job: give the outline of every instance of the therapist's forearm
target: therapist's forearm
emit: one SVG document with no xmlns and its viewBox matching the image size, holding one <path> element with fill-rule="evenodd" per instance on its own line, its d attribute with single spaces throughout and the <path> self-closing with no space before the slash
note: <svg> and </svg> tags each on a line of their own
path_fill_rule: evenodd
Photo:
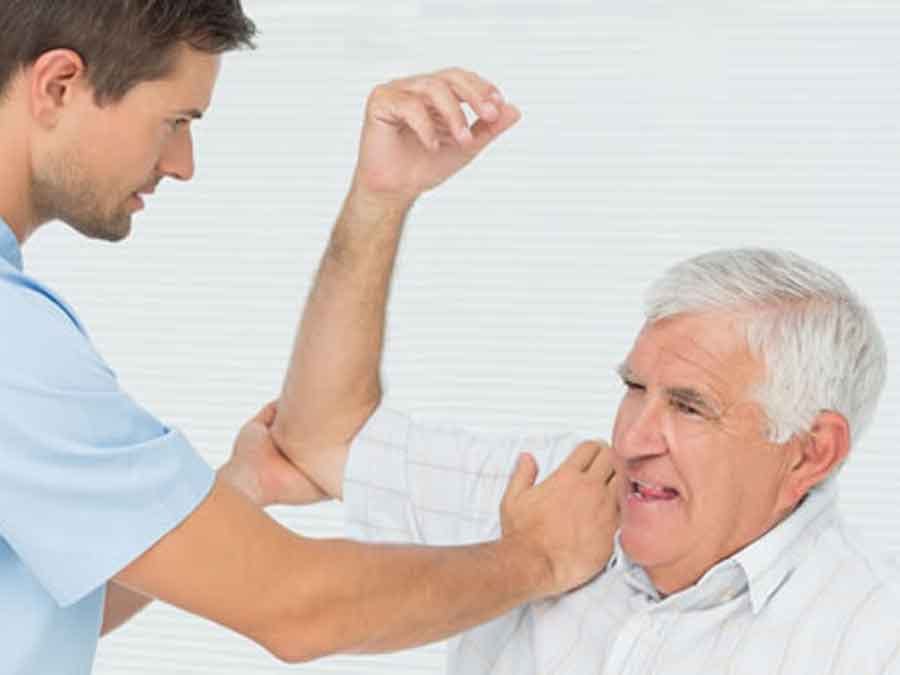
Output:
<svg viewBox="0 0 900 675">
<path fill-rule="evenodd" d="M 324 479 L 320 456 L 325 450 L 349 442 L 376 408 L 381 399 L 380 364 L 383 349 L 385 314 L 393 268 L 404 222 L 413 201 L 378 197 L 354 187 L 347 198 L 334 228 L 301 321 L 281 396 L 272 433 L 281 450 L 316 480 Z M 339 471 L 331 471 L 330 482 L 334 482 Z M 321 486 L 333 493 L 327 484 Z"/>
<path fill-rule="evenodd" d="M 342 541 L 321 542 L 323 558 L 307 568 L 309 576 L 301 581 L 304 588 L 316 589 L 316 599 L 307 594 L 307 604 L 319 608 L 291 628 L 305 636 L 305 646 L 297 645 L 299 661 L 337 653 L 383 653 L 422 645 L 447 638 L 544 596 L 548 567 L 512 541 L 501 540 L 471 547 L 424 548 L 384 545 L 366 545 Z M 284 592 L 290 588 L 286 580 Z"/>
<path fill-rule="evenodd" d="M 100 633 L 101 637 L 105 636 L 125 624 L 144 609 L 153 601 L 152 597 L 134 591 L 111 580 L 107 585 L 104 607 L 103 621 Z M 219 469 L 218 476 L 256 505 L 261 507 L 258 492 L 253 484 L 252 476 L 246 471 L 234 470 L 234 466 L 228 465 Z"/>
</svg>

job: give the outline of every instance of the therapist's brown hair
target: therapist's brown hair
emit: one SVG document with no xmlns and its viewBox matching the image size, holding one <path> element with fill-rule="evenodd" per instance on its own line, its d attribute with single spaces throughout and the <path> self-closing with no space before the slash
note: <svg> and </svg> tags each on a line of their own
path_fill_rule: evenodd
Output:
<svg viewBox="0 0 900 675">
<path fill-rule="evenodd" d="M 10 82 L 19 71 L 30 66 L 43 54 L 54 49 L 71 49 L 83 59 L 98 105 L 118 102 L 135 86 L 141 82 L 161 79 L 171 72 L 177 47 L 184 44 L 208 53 L 222 53 L 242 47 L 253 48 L 256 26 L 244 13 L 240 0 L 0 0 L 0 96 L 4 93 Z"/>
</svg>

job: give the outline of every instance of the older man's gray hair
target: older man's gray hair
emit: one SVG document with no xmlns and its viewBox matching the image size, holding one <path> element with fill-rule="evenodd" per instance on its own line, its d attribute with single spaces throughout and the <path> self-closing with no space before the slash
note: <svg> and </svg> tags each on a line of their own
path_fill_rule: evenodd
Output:
<svg viewBox="0 0 900 675">
<path fill-rule="evenodd" d="M 886 379 L 887 358 L 884 340 L 872 314 L 839 276 L 819 265 L 790 252 L 747 248 L 716 251 L 692 258 L 671 268 L 648 291 L 645 306 L 646 319 L 651 323 L 682 313 L 728 312 L 744 319 L 749 348 L 765 367 L 765 377 L 756 394 L 769 419 L 771 440 L 782 444 L 796 434 L 809 431 L 816 414 L 829 409 L 846 417 L 853 441 L 857 440 L 872 418 Z"/>
</svg>

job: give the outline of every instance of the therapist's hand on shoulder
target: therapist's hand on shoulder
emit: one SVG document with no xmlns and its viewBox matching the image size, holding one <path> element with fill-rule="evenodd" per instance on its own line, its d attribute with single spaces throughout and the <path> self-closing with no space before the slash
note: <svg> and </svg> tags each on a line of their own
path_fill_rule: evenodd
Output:
<svg viewBox="0 0 900 675">
<path fill-rule="evenodd" d="M 331 498 L 288 459 L 277 447 L 271 435 L 271 427 L 277 412 L 277 401 L 273 401 L 262 409 L 241 428 L 235 441 L 231 457 L 218 471 L 219 475 L 258 506 L 265 507 L 277 504 L 286 505 L 306 505 Z"/>
<path fill-rule="evenodd" d="M 583 584 L 600 572 L 611 556 L 615 531 L 618 527 L 617 480 L 612 464 L 608 444 L 588 440 L 576 447 L 563 463 L 545 480 L 534 486 L 539 471 L 533 457 L 527 453 L 520 456 L 501 504 L 501 521 L 504 537 L 519 537 L 544 554 L 551 573 L 549 579 L 551 589 L 548 595 L 560 594 Z"/>
</svg>

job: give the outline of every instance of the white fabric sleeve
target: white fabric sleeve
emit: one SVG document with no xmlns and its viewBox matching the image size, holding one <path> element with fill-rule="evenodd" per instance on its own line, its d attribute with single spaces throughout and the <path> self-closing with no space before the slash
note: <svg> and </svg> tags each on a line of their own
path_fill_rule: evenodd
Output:
<svg viewBox="0 0 900 675">
<path fill-rule="evenodd" d="M 418 423 L 407 415 L 381 407 L 370 419 L 352 443 L 345 472 L 343 493 L 348 537 L 372 541 L 407 542 L 434 545 L 459 545 L 490 540 L 500 536 L 500 505 L 511 472 L 520 453 L 528 452 L 534 455 L 540 468 L 539 481 L 555 469 L 585 437 L 574 434 L 536 435 L 478 433 L 455 426 Z"/>
</svg>

